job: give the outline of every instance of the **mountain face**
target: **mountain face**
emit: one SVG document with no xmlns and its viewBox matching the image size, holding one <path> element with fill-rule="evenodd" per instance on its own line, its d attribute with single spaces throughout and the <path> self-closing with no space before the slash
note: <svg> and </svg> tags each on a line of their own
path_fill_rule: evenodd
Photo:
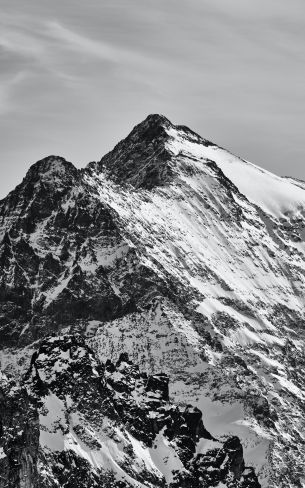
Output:
<svg viewBox="0 0 305 488">
<path fill-rule="evenodd" d="M 162 115 L 150 115 L 108 154 L 80 171 L 61 157 L 50 156 L 33 165 L 21 183 L 0 204 L 0 331 L 2 376 L 0 382 L 0 487 L 171 487 L 301 488 L 305 482 L 304 393 L 305 183 L 289 178 L 281 178 L 233 155 L 183 126 L 175 126 Z"/>
</svg>

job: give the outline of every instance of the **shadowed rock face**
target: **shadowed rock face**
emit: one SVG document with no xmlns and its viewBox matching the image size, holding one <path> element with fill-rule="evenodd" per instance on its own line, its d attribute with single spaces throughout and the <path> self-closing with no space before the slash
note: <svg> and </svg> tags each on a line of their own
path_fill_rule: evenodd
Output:
<svg viewBox="0 0 305 488">
<path fill-rule="evenodd" d="M 195 486 L 203 482 L 209 486 L 257 483 L 254 472 L 263 488 L 299 488 L 303 476 L 304 388 L 304 342 L 305 250 L 304 241 L 305 189 L 291 180 L 278 178 L 236 157 L 183 126 L 175 126 L 162 115 L 150 115 L 106 156 L 80 170 L 59 156 L 50 156 L 34 164 L 18 187 L 0 202 L 0 357 L 2 369 L 14 378 L 23 377 L 34 352 L 41 346 L 47 348 L 34 357 L 26 385 L 42 405 L 38 407 L 41 423 L 40 436 L 44 452 L 38 463 L 44 486 L 72 485 L 82 471 L 84 487 L 116 481 L 134 486 L 157 486 L 161 483 Z M 153 466 L 160 453 L 156 471 L 143 459 L 140 441 L 147 447 Z M 61 356 L 43 339 L 68 334 L 57 345 Z M 102 474 L 90 468 L 97 463 L 105 467 Z M 116 432 L 116 422 L 126 427 L 124 431 Z M 43 409 L 58 412 L 52 419 Z M 80 336 L 88 348 L 80 349 Z M 79 375 L 77 386 L 70 379 Z M 119 461 L 112 462 L 113 452 Z M 70 399 L 76 412 L 71 412 Z"/>
<path fill-rule="evenodd" d="M 222 448 L 209 450 L 204 454 L 197 455 L 188 465 L 189 469 L 187 474 L 183 473 L 176 474 L 174 482 L 171 484 L 171 488 L 185 487 L 190 486 L 198 488 L 206 486 L 217 486 L 221 483 L 232 488 L 258 488 L 261 486 L 253 469 L 254 468 L 245 468 L 243 456 L 243 450 L 240 441 L 237 437 L 232 437 L 225 442 Z"/>
<path fill-rule="evenodd" d="M 0 384 L 0 488 L 34 488 L 38 487 L 38 472 L 37 468 L 39 444 L 39 424 L 37 406 L 36 402 L 28 393 L 24 387 L 19 387 L 14 383 L 2 378 Z"/>
<path fill-rule="evenodd" d="M 117 182 L 131 185 L 135 188 L 151 189 L 157 186 L 164 185 L 170 182 L 173 177 L 173 173 L 170 165 L 171 153 L 166 150 L 165 143 L 169 137 L 165 129 L 171 127 L 171 123 L 164 116 L 158 115 L 149 115 L 145 121 L 135 127 L 126 139 L 122 141 L 109 153 L 103 157 L 99 163 L 94 163 L 88 167 L 98 171 L 105 171 L 110 178 Z"/>
<path fill-rule="evenodd" d="M 111 486 L 115 487 L 136 486 L 140 482 L 145 486 L 177 486 L 178 480 L 187 473 L 193 486 L 204 487 L 208 485 L 200 479 L 209 479 L 214 484 L 218 480 L 234 480 L 234 486 L 251 487 L 260 485 L 246 484 L 245 477 L 248 472 L 244 467 L 243 452 L 239 439 L 235 436 L 220 443 L 210 435 L 203 425 L 201 411 L 189 405 L 184 409 L 174 404 L 169 400 L 168 388 L 169 378 L 163 374 L 147 376 L 123 354 L 116 364 L 109 361 L 102 365 L 80 335 L 56 337 L 43 341 L 38 351 L 33 355 L 30 368 L 20 385 L 11 386 L 4 377 L 0 400 L 1 446 L 2 486 L 35 488 L 42 486 L 71 486 L 76 482 L 79 487 Z M 168 446 L 168 451 L 176 460 L 175 481 L 167 483 L 158 468 L 158 464 L 145 461 L 151 449 L 155 452 L 158 460 L 161 437 Z M 111 458 L 113 463 L 120 463 L 120 473 L 114 470 L 105 470 L 106 460 L 103 456 L 110 439 L 112 443 Z M 196 453 L 196 444 L 204 439 L 220 447 L 203 455 Z M 101 462 L 91 465 L 84 453 L 92 450 L 96 460 L 101 458 Z M 136 464 L 139 460 L 142 464 L 142 470 L 138 472 Z M 136 445 L 142 446 L 137 455 L 134 450 Z M 258 481 L 253 471 L 252 478 Z"/>
<path fill-rule="evenodd" d="M 22 183 L 0 204 L 0 221 L 4 233 L 0 257 L 1 274 L 0 291 L 0 305 L 2 309 L 1 332 L 3 345 L 25 344 L 57 330 L 63 325 L 79 319 L 92 318 L 107 320 L 128 310 L 131 305 L 121 302 L 112 289 L 104 266 L 99 265 L 97 254 L 100 248 L 124 245 L 110 211 L 98 201 L 84 185 L 76 168 L 61 158 L 50 157 L 35 164 L 29 171 Z M 86 279 L 86 271 L 79 265 L 79 261 L 88 257 L 97 270 L 93 279 Z M 27 324 L 26 334 L 20 334 Z"/>
</svg>

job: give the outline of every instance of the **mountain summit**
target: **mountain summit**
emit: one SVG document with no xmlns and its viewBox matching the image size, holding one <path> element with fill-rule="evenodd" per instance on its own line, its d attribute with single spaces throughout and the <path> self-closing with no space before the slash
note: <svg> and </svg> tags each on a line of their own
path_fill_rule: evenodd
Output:
<svg viewBox="0 0 305 488">
<path fill-rule="evenodd" d="M 166 142 L 168 138 L 167 130 L 171 128 L 172 124 L 164 116 L 158 115 L 150 115 L 141 123 L 134 128 L 131 133 L 98 163 L 89 165 L 89 167 L 94 167 L 97 171 L 106 172 L 109 178 L 122 183 L 129 184 L 136 188 L 145 188 L 150 189 L 156 186 L 164 184 L 170 179 L 171 173 L 169 165 L 170 155 L 166 149 Z"/>
<path fill-rule="evenodd" d="M 33 165 L 21 183 L 0 204 L 0 305 L 1 365 L 3 372 L 0 383 L 0 487 L 154 487 L 299 488 L 304 481 L 304 403 L 305 189 L 297 180 L 280 178 L 202 138 L 186 126 L 174 125 L 163 115 L 150 115 L 108 154 L 80 171 L 59 156 L 50 156 Z"/>
<path fill-rule="evenodd" d="M 175 130 L 183 132 L 185 139 L 190 143 L 195 141 L 203 145 L 207 145 L 211 144 L 186 127 L 180 126 L 174 126 L 164 115 L 151 114 L 142 122 L 136 126 L 126 138 L 122 141 L 98 163 L 92 163 L 88 167 L 93 167 L 99 171 L 106 172 L 107 176 L 118 182 L 131 185 L 136 188 L 142 188 L 151 189 L 156 186 L 162 186 L 172 181 L 176 173 L 171 144 Z"/>
</svg>

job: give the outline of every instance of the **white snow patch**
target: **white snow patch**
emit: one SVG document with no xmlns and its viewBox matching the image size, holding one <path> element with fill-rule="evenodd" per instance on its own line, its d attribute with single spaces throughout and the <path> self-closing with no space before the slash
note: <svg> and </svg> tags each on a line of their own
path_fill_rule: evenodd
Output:
<svg viewBox="0 0 305 488">
<path fill-rule="evenodd" d="M 185 470 L 183 465 L 179 458 L 172 447 L 170 446 L 170 442 L 164 436 L 162 431 L 156 437 L 152 448 L 149 449 L 150 454 L 152 460 L 154 464 L 159 470 L 163 475 L 169 484 L 173 479 L 173 470 L 183 471 Z"/>
</svg>

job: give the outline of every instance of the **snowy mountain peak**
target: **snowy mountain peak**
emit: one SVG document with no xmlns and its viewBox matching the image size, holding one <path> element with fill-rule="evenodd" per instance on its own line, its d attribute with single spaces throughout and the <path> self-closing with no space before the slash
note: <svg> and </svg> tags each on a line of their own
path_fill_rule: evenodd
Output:
<svg viewBox="0 0 305 488">
<path fill-rule="evenodd" d="M 127 184 L 133 187 L 151 189 L 157 186 L 166 184 L 170 180 L 171 172 L 168 162 L 172 156 L 166 147 L 166 143 L 169 137 L 167 132 L 172 126 L 168 119 L 161 115 L 150 115 L 141 123 L 134 127 L 134 128 L 127 137 L 116 145 L 114 149 L 107 154 L 97 163 L 90 163 L 87 168 L 89 172 L 93 170 L 96 173 L 102 173 L 113 180 L 120 184 L 126 185 Z"/>
<path fill-rule="evenodd" d="M 187 127 L 173 125 L 165 116 L 157 114 L 151 114 L 142 122 L 134 127 L 128 136 L 116 145 L 114 149 L 101 159 L 100 163 L 90 163 L 88 166 L 89 171 L 93 170 L 98 173 L 103 173 L 108 177 L 120 184 L 127 184 L 137 189 L 141 188 L 149 190 L 159 186 L 164 186 L 170 183 L 179 172 L 176 157 L 180 151 L 179 146 L 182 141 L 187 146 L 198 146 L 202 145 L 207 146 L 214 145 L 203 138 Z"/>
<path fill-rule="evenodd" d="M 169 130 L 173 125 L 164 115 L 158 114 L 150 114 L 141 122 L 135 126 L 126 139 L 129 139 L 134 142 L 140 139 L 145 140 L 148 144 L 152 142 L 156 139 L 161 139 L 166 137 L 166 130 Z"/>
<path fill-rule="evenodd" d="M 172 124 L 168 118 L 162 114 L 149 114 L 143 121 L 139 123 L 136 127 L 144 127 L 151 126 L 149 127 L 157 126 L 161 126 L 165 127 L 172 126 Z"/>
<path fill-rule="evenodd" d="M 148 488 L 153 486 L 250 488 L 299 488 L 302 480 L 304 417 L 305 224 L 305 191 L 302 185 L 276 176 L 207 141 L 187 127 L 173 124 L 162 115 L 150 115 L 108 154 L 80 171 L 61 157 L 51 156 L 34 164 L 21 184 L 0 202 L 0 305 L 1 365 L 7 375 L 22 373 L 29 368 L 32 354 L 36 351 L 30 370 L 29 389 L 34 385 L 44 404 L 37 420 L 38 409 L 32 404 L 32 426 L 23 428 L 29 442 L 19 447 L 17 459 L 31 459 L 48 486 L 78 486 L 93 488 L 97 486 Z M 0 411 L 0 424 L 6 425 L 7 444 L 0 443 L 0 469 L 10 469 L 14 475 L 20 469 L 1 455 L 12 451 L 10 427 L 15 420 L 3 413 L 10 401 L 10 395 Z M 42 468 L 31 450 L 39 441 L 37 430 L 48 454 Z M 108 485 L 99 480 L 102 465 L 120 480 Z M 92 482 L 79 483 L 73 466 L 82 466 L 82 476 L 92 476 Z M 16 396 L 17 400 L 27 396 L 23 389 Z M 65 468 L 56 473 L 59 464 Z M 26 410 L 21 420 L 26 423 Z"/>
<path fill-rule="evenodd" d="M 25 178 L 26 182 L 30 181 L 34 183 L 39 180 L 44 182 L 49 181 L 53 181 L 57 183 L 65 183 L 68 177 L 69 180 L 77 175 L 78 171 L 73 164 L 65 160 L 63 157 L 51 155 L 40 160 L 33 164 L 28 171 Z"/>
</svg>

